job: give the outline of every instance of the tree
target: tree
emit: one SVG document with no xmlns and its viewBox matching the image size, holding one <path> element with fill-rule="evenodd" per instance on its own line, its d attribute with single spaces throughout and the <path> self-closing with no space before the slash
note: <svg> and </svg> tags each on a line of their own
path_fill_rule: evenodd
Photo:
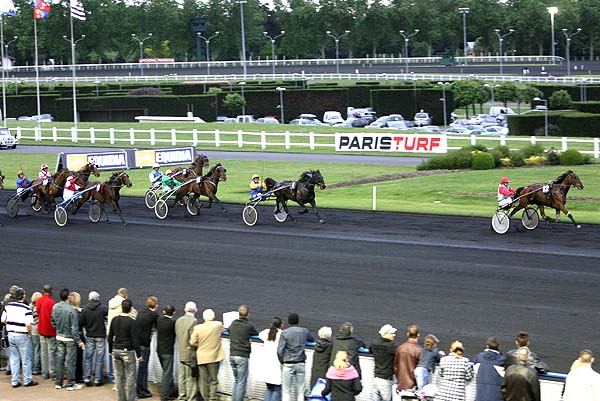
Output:
<svg viewBox="0 0 600 401">
<path fill-rule="evenodd" d="M 246 104 L 246 99 L 237 93 L 231 93 L 226 95 L 223 101 L 223 106 L 230 111 L 230 115 L 236 115 L 240 113 L 242 109 Z"/>
<path fill-rule="evenodd" d="M 559 90 L 554 92 L 550 97 L 548 103 L 549 108 L 555 110 L 561 110 L 570 108 L 572 100 L 570 94 L 565 90 Z"/>
<path fill-rule="evenodd" d="M 530 85 L 527 85 L 518 91 L 518 99 L 517 97 L 518 107 L 517 112 L 520 113 L 520 103 L 527 103 L 531 107 L 534 97 L 543 97 L 543 92 L 537 88 Z"/>
<path fill-rule="evenodd" d="M 518 88 L 516 84 L 512 82 L 503 82 L 495 91 L 495 99 L 502 102 L 506 108 L 508 102 L 517 101 L 519 93 L 518 92 Z"/>
<path fill-rule="evenodd" d="M 469 113 L 468 106 L 473 105 L 480 99 L 481 94 L 480 92 L 482 87 L 485 90 L 479 82 L 474 80 L 465 80 L 461 81 L 455 81 L 450 84 L 449 88 L 452 93 L 457 106 L 465 108 L 465 114 L 467 119 L 469 117 Z"/>
</svg>

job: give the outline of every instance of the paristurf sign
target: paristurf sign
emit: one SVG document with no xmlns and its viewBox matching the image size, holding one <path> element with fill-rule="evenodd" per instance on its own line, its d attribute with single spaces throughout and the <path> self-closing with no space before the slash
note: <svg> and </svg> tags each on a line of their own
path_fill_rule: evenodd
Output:
<svg viewBox="0 0 600 401">
<path fill-rule="evenodd" d="M 336 143 L 336 151 L 369 151 L 392 152 L 438 153 L 447 153 L 447 141 L 445 135 L 423 134 L 382 134 L 360 133 L 356 134 L 352 133 L 336 133 L 335 137 Z"/>
</svg>

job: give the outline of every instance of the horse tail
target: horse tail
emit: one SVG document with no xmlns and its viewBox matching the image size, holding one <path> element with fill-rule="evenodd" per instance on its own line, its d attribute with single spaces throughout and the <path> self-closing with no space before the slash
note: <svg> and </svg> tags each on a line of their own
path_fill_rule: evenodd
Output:
<svg viewBox="0 0 600 401">
<path fill-rule="evenodd" d="M 264 181 L 267 191 L 273 190 L 277 182 L 273 179 L 269 177 L 264 180 Z"/>
</svg>

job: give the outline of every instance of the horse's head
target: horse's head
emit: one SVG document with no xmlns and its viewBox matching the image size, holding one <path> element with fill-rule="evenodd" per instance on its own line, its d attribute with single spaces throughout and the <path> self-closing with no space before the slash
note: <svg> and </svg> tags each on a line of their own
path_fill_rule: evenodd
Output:
<svg viewBox="0 0 600 401">
<path fill-rule="evenodd" d="M 83 174 L 88 176 L 88 178 L 90 174 L 92 174 L 97 177 L 101 176 L 100 175 L 98 168 L 98 166 L 93 162 L 89 162 L 81 168 L 78 172 L 79 174 Z"/>
<path fill-rule="evenodd" d="M 311 170 L 309 171 L 304 173 L 303 176 L 307 177 L 307 181 L 311 184 L 318 186 L 322 190 L 326 188 L 326 185 L 323 177 L 319 170 Z"/>
<path fill-rule="evenodd" d="M 198 165 L 205 167 L 203 168 L 208 168 L 210 164 L 209 158 L 206 155 L 202 154 L 198 154 L 194 162 L 195 163 Z"/>
<path fill-rule="evenodd" d="M 221 181 L 225 181 L 227 180 L 227 176 L 226 174 L 227 170 L 221 165 L 219 164 L 216 169 L 215 169 L 218 175 L 219 180 Z"/>
<path fill-rule="evenodd" d="M 110 181 L 114 181 L 118 186 L 127 186 L 125 187 L 130 188 L 132 187 L 132 183 L 127 173 L 123 171 L 120 171 L 113 173 L 113 175 L 110 180 Z"/>
<path fill-rule="evenodd" d="M 273 189 L 277 183 L 275 180 L 269 177 L 264 180 L 264 181 L 267 191 L 269 191 Z"/>
<path fill-rule="evenodd" d="M 565 186 L 566 185 L 572 185 L 581 190 L 582 188 L 583 190 L 584 186 L 578 175 L 573 172 L 573 171 L 569 170 L 566 174 L 564 181 Z"/>
</svg>

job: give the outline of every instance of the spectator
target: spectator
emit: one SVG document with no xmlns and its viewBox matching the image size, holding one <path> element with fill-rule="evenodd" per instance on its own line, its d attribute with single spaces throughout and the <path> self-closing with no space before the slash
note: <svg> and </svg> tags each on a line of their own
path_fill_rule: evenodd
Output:
<svg viewBox="0 0 600 401">
<path fill-rule="evenodd" d="M 492 337 L 487 340 L 483 351 L 476 356 L 473 360 L 477 380 L 476 397 L 476 401 L 502 401 L 501 385 L 504 373 L 504 365 L 506 361 L 506 357 L 499 352 L 499 345 L 496 338 Z"/>
<path fill-rule="evenodd" d="M 56 339 L 56 331 L 51 320 L 51 315 L 55 302 L 52 298 L 53 288 L 46 283 L 43 287 L 43 293 L 41 298 L 36 301 L 36 308 L 38 312 L 38 332 L 40 336 L 42 376 L 44 379 L 56 378 L 55 365 Z"/>
<path fill-rule="evenodd" d="M 600 401 L 600 375 L 591 368 L 595 360 L 594 356 L 591 350 L 585 349 L 580 352 L 578 360 L 574 363 L 567 377 L 563 397 L 563 401 Z"/>
<path fill-rule="evenodd" d="M 109 300 L 108 307 L 108 315 L 107 330 L 110 330 L 111 320 L 116 316 L 122 313 L 122 301 L 128 298 L 128 292 L 126 288 L 119 288 L 115 296 Z M 131 310 L 129 314 L 135 320 L 137 316 L 137 311 L 132 306 Z"/>
<path fill-rule="evenodd" d="M 11 370 L 11 382 L 13 389 L 23 385 L 27 387 L 35 386 L 39 383 L 33 381 L 32 375 L 31 354 L 31 326 L 33 323 L 33 314 L 29 306 L 24 303 L 25 297 L 25 291 L 21 288 L 17 288 L 14 293 L 15 300 L 7 303 L 0 317 L 0 321 L 5 324 L 8 334 L 10 358 Z M 22 364 L 23 384 L 19 381 L 21 372 L 21 366 Z"/>
<path fill-rule="evenodd" d="M 374 359 L 373 399 L 377 401 L 392 401 L 392 392 L 394 373 L 394 360 L 397 346 L 394 342 L 397 329 L 389 324 L 385 324 L 379 329 L 379 338 L 368 347 L 373 355 Z"/>
<path fill-rule="evenodd" d="M 106 324 L 108 310 L 100 301 L 100 294 L 95 291 L 91 291 L 88 296 L 88 302 L 84 308 L 80 316 L 80 327 L 86 330 L 86 345 L 84 357 L 84 370 L 83 377 L 84 383 L 88 386 L 94 385 L 99 386 L 103 385 L 103 378 L 104 362 L 106 346 Z"/>
<path fill-rule="evenodd" d="M 337 351 L 333 364 L 328 370 L 326 376 L 326 384 L 325 388 L 322 392 L 322 396 L 325 397 L 331 393 L 332 395 L 332 400 L 339 401 L 354 401 L 356 396 L 362 391 L 362 386 L 358 372 L 353 365 L 349 361 L 347 351 Z"/>
<path fill-rule="evenodd" d="M 332 335 L 332 331 L 331 327 L 325 326 L 319 329 L 318 334 L 319 339 L 316 342 L 314 349 L 311 373 L 310 388 L 313 388 L 319 378 L 325 379 L 326 373 L 330 365 L 329 363 L 331 356 L 332 344 L 331 339 Z"/>
<path fill-rule="evenodd" d="M 346 322 L 341 325 L 337 334 L 333 341 L 329 366 L 332 366 L 338 351 L 347 351 L 348 360 L 355 368 L 361 377 L 361 372 L 359 360 L 359 349 L 367 346 L 362 340 L 358 339 L 353 336 L 353 324 Z"/>
<path fill-rule="evenodd" d="M 185 314 L 176 320 L 175 329 L 178 345 L 179 356 L 180 362 L 178 378 L 178 389 L 179 395 L 178 400 L 183 401 L 195 401 L 198 390 L 197 377 L 193 377 L 192 372 L 193 366 L 195 371 L 196 361 L 195 351 L 190 343 L 191 334 L 195 325 L 198 323 L 195 317 L 197 310 L 196 304 L 190 301 L 186 303 L 184 310 Z"/>
<path fill-rule="evenodd" d="M 297 398 L 298 401 L 303 401 L 305 397 L 306 387 L 306 379 L 305 362 L 306 358 L 305 349 L 306 343 L 314 340 L 308 329 L 298 326 L 299 322 L 299 316 L 295 312 L 288 315 L 288 321 L 289 327 L 282 331 L 278 345 L 277 350 L 278 357 L 283 366 L 282 371 L 282 401 L 291 401 L 293 389 L 292 384 L 295 380 Z"/>
<path fill-rule="evenodd" d="M 260 332 L 257 336 L 264 342 L 263 351 L 261 355 L 262 364 L 262 369 L 259 370 L 257 380 L 266 384 L 266 388 L 264 401 L 281 401 L 282 397 L 281 385 L 282 381 L 282 366 L 278 358 L 277 349 L 281 334 L 284 325 L 282 319 L 278 317 L 274 317 L 270 327 Z"/>
<path fill-rule="evenodd" d="M 76 371 L 75 375 L 77 383 L 84 383 L 83 374 L 84 368 L 83 370 L 84 349 L 78 347 L 76 357 Z M 80 306 L 81 304 L 81 295 L 77 292 L 71 292 L 69 302 L 76 312 L 78 321 L 79 322 L 82 310 Z M 86 340 L 84 336 L 83 328 L 78 323 L 79 331 L 79 336 L 82 342 L 85 344 Z"/>
<path fill-rule="evenodd" d="M 419 346 L 418 342 L 420 335 L 418 326 L 413 324 L 408 327 L 406 334 L 407 340 L 397 348 L 394 363 L 394 372 L 397 379 L 398 390 L 413 390 L 416 386 L 416 381 L 414 373 L 416 367 L 417 367 L 421 357 L 423 349 Z"/>
<path fill-rule="evenodd" d="M 152 396 L 148 389 L 148 364 L 150 356 L 150 343 L 152 334 L 152 330 L 156 328 L 156 322 L 158 318 L 157 307 L 158 309 L 158 299 L 154 296 L 149 296 L 146 301 L 146 307 L 139 311 L 134 326 L 137 339 L 142 357 L 142 359 L 138 365 L 137 379 L 136 383 L 137 387 L 137 398 L 148 398 Z"/>
<path fill-rule="evenodd" d="M 216 315 L 212 309 L 207 309 L 203 311 L 203 317 L 204 323 L 196 325 L 193 330 L 190 340 L 192 346 L 197 347 L 196 354 L 196 362 L 198 366 L 200 378 L 200 390 L 203 400 L 208 401 L 217 401 L 216 393 L 218 384 L 218 374 L 220 363 L 224 358 L 224 353 L 221 342 L 221 335 L 224 329 L 222 322 L 214 320 Z"/>
<path fill-rule="evenodd" d="M 67 381 L 66 386 L 68 391 L 78 390 L 83 387 L 76 383 L 76 369 L 77 347 L 84 348 L 84 344 L 80 337 L 78 319 L 76 311 L 70 304 L 70 292 L 66 287 L 60 291 L 60 302 L 54 306 L 51 317 L 53 326 L 56 328 L 56 344 L 55 367 L 56 374 L 55 383 L 55 388 L 59 389 L 63 387 L 63 368 L 66 364 Z"/>
<path fill-rule="evenodd" d="M 122 300 L 121 312 L 113 318 L 108 334 L 108 350 L 113 356 L 116 376 L 115 381 L 119 401 L 136 401 L 136 360 L 139 362 L 142 358 L 141 351 L 134 332 L 134 320 L 130 315 L 133 308 L 132 302 L 128 299 Z"/>
<path fill-rule="evenodd" d="M 516 363 L 508 367 L 505 374 L 501 388 L 504 401 L 541 401 L 540 392 L 540 386 L 537 373 L 530 361 L 530 350 L 526 347 L 520 347 L 514 354 L 516 359 Z"/>
<path fill-rule="evenodd" d="M 515 338 L 515 344 L 518 348 L 522 347 L 526 347 L 529 349 L 530 359 L 528 363 L 539 373 L 542 374 L 549 372 L 549 367 L 546 362 L 541 359 L 537 354 L 531 351 L 530 346 L 530 341 L 528 333 L 524 331 L 519 331 Z M 517 359 L 516 359 L 515 355 L 517 348 L 508 351 L 506 357 L 507 357 L 505 367 L 506 368 L 516 363 Z"/>
<path fill-rule="evenodd" d="M 464 401 L 466 398 L 465 390 L 466 382 L 473 378 L 473 372 L 472 365 L 468 358 L 463 356 L 464 352 L 463 344 L 459 341 L 455 341 L 451 344 L 449 356 L 442 357 L 439 365 L 440 383 L 434 401 Z"/>
<path fill-rule="evenodd" d="M 441 359 L 445 354 L 444 352 L 440 351 L 437 345 L 439 342 L 438 338 L 433 334 L 429 334 L 425 337 L 424 346 L 419 362 L 414 372 L 418 390 L 422 390 L 426 385 L 431 383 L 435 368 L 439 363 Z"/>
<path fill-rule="evenodd" d="M 243 401 L 246 389 L 249 368 L 248 364 L 251 351 L 250 337 L 259 334 L 253 325 L 248 322 L 249 313 L 249 309 L 246 305 L 242 305 L 238 308 L 239 318 L 233 321 L 229 327 L 230 339 L 230 364 L 233 372 L 234 380 L 231 399 L 233 401 Z"/>
<path fill-rule="evenodd" d="M 162 316 L 158 318 L 156 323 L 157 333 L 157 354 L 163 372 L 162 376 L 160 396 L 161 401 L 166 401 L 173 398 L 176 393 L 173 377 L 174 365 L 174 350 L 176 334 L 175 331 L 175 321 L 173 317 L 175 313 L 175 309 L 173 305 L 167 305 L 163 310 Z"/>
<path fill-rule="evenodd" d="M 32 333 L 31 340 L 32 338 L 32 375 L 41 375 L 41 353 L 40 336 L 38 330 L 39 318 L 36 305 L 37 300 L 43 295 L 39 292 L 34 292 L 31 297 L 31 308 L 33 316 Z"/>
</svg>

